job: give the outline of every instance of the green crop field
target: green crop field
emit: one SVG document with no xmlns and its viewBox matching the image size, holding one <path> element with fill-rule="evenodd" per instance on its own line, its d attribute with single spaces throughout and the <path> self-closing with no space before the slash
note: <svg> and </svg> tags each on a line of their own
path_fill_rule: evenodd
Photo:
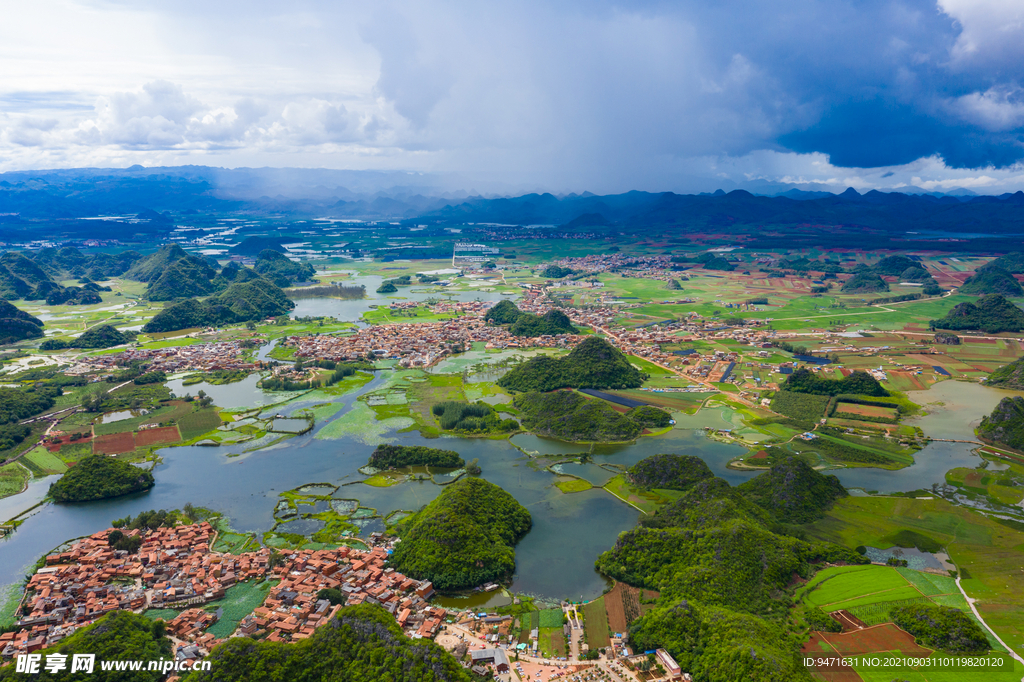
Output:
<svg viewBox="0 0 1024 682">
<path fill-rule="evenodd" d="M 827 576 L 815 585 L 815 589 L 806 592 L 806 600 L 811 604 L 827 610 L 835 610 L 830 605 L 866 595 L 881 593 L 899 588 L 910 587 L 910 583 L 891 567 L 869 566 L 863 570 L 838 572 Z M 886 599 L 878 599 L 874 601 L 886 601 Z M 903 599 L 909 597 L 897 597 Z"/>
<path fill-rule="evenodd" d="M 0 467 L 0 498 L 16 494 L 22 490 L 29 479 L 31 474 L 26 468 L 16 462 Z"/>
<path fill-rule="evenodd" d="M 561 609 L 547 609 L 540 612 L 539 621 L 539 626 L 542 628 L 561 628 L 563 624 L 563 613 Z"/>
<path fill-rule="evenodd" d="M 586 640 L 591 650 L 608 646 L 610 642 L 610 636 L 603 596 L 584 605 L 583 611 L 586 634 Z"/>
<path fill-rule="evenodd" d="M 67 471 L 67 465 L 54 454 L 49 452 L 46 448 L 41 447 L 37 447 L 22 457 L 20 461 L 37 475 L 59 474 Z"/>
<path fill-rule="evenodd" d="M 188 414 L 181 418 L 178 423 L 179 428 L 183 440 L 190 440 L 199 436 L 218 427 L 223 423 L 215 409 L 209 408 L 205 408 Z"/>
</svg>

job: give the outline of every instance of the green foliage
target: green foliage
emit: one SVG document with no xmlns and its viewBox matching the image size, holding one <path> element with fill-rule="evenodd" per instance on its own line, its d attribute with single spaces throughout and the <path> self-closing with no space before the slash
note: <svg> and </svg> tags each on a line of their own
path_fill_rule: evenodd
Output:
<svg viewBox="0 0 1024 682">
<path fill-rule="evenodd" d="M 939 344 L 946 345 L 961 345 L 961 338 L 955 334 L 948 332 L 935 332 L 934 341 Z"/>
<path fill-rule="evenodd" d="M 1024 450 L 1024 398 L 1017 396 L 1003 398 L 990 415 L 983 418 L 977 430 L 978 435 L 984 440 L 998 443 L 1017 450 Z"/>
<path fill-rule="evenodd" d="M 547 335 L 572 334 L 578 333 L 578 329 L 573 326 L 569 318 L 561 311 L 553 308 L 542 316 L 526 313 L 519 315 L 509 330 L 512 335 L 526 337 L 535 337 Z"/>
<path fill-rule="evenodd" d="M 43 337 L 43 322 L 31 315 L 19 309 L 6 301 L 0 301 L 0 345 L 7 344 L 26 339 Z"/>
<path fill-rule="evenodd" d="M 548 265 L 540 274 L 539 276 L 550 279 L 560 279 L 568 276 L 574 274 L 574 270 L 570 268 L 561 267 L 553 265 Z"/>
<path fill-rule="evenodd" d="M 869 563 L 852 550 L 826 543 L 812 544 L 773 532 L 774 518 L 746 498 L 745 490 L 733 489 L 722 479 L 708 478 L 693 485 L 676 502 L 641 520 L 641 527 L 621 534 L 615 547 L 599 557 L 596 568 L 615 579 L 661 591 L 661 605 L 630 625 L 630 638 L 639 650 L 663 647 L 697 679 L 726 682 L 737 679 L 776 680 L 810 680 L 809 675 L 794 655 L 800 645 L 767 619 L 784 612 L 789 603 L 783 592 L 795 573 L 807 576 L 813 563 Z"/>
<path fill-rule="evenodd" d="M 841 290 L 844 293 L 854 294 L 861 293 L 873 293 L 887 291 L 889 290 L 888 284 L 877 274 L 869 272 L 863 272 L 856 274 L 842 285 Z"/>
<path fill-rule="evenodd" d="M 469 433 L 513 431 L 518 430 L 519 424 L 513 419 L 501 419 L 493 407 L 483 402 L 472 404 L 456 401 L 445 401 L 432 406 L 432 413 L 439 418 L 439 423 L 442 429 L 469 432 Z"/>
<path fill-rule="evenodd" d="M 162 621 L 153 622 L 141 615 L 122 610 L 115 610 L 105 615 L 91 625 L 77 631 L 71 636 L 52 647 L 39 651 L 45 664 L 47 654 L 61 653 L 67 656 L 67 668 L 55 673 L 44 673 L 46 680 L 74 680 L 101 679 L 105 682 L 157 682 L 165 677 L 160 671 L 146 671 L 144 665 L 142 671 L 100 671 L 99 661 L 115 661 L 171 659 L 173 655 L 172 643 L 164 634 Z M 70 673 L 73 654 L 94 654 L 96 658 L 95 670 L 91 675 L 80 672 Z M 26 678 L 23 673 L 16 673 L 14 664 L 0 668 L 0 680 L 17 680 Z"/>
<path fill-rule="evenodd" d="M 987 333 L 1016 332 L 1024 330 L 1024 311 L 998 293 L 980 297 L 976 303 L 966 302 L 958 304 L 941 319 L 931 321 L 930 326 L 934 329 L 959 330 L 979 330 Z"/>
<path fill-rule="evenodd" d="M 790 375 L 782 387 L 782 391 L 828 396 L 835 396 L 841 394 L 848 394 L 872 396 L 886 396 L 891 395 L 872 376 L 862 370 L 856 370 L 848 376 L 841 379 L 829 379 L 819 376 L 805 368 L 800 368 Z"/>
<path fill-rule="evenodd" d="M 986 385 L 1007 389 L 1016 390 L 1024 390 L 1024 357 L 999 368 L 990 374 L 986 381 Z"/>
<path fill-rule="evenodd" d="M 897 276 L 909 269 L 921 269 L 918 262 L 904 255 L 892 255 L 883 258 L 871 268 L 876 272 L 881 275 Z"/>
<path fill-rule="evenodd" d="M 531 392 L 517 395 L 512 403 L 522 413 L 524 426 L 536 434 L 572 441 L 601 442 L 618 442 L 632 440 L 639 436 L 644 429 L 640 424 L 615 410 L 607 403 L 601 400 L 589 400 L 577 393 L 569 391 L 558 391 L 550 393 Z"/>
<path fill-rule="evenodd" d="M 324 680 L 344 680 L 350 682 L 471 682 L 470 676 L 451 655 L 429 640 L 411 640 L 402 633 L 393 616 L 380 606 L 362 604 L 343 608 L 336 618 L 316 630 L 313 637 L 291 644 L 257 641 L 246 638 L 232 638 L 216 647 L 210 654 L 211 671 L 190 673 L 185 681 L 247 682 L 258 679 L 262 682 L 320 682 Z"/>
<path fill-rule="evenodd" d="M 200 302 L 192 298 L 165 308 L 146 324 L 142 331 L 148 333 L 173 331 L 187 328 L 239 323 L 251 320 L 256 321 L 285 314 L 294 307 L 294 303 L 273 283 L 260 277 L 251 281 L 233 283 L 225 290 Z"/>
<path fill-rule="evenodd" d="M 726 271 L 731 271 L 735 269 L 735 265 L 733 263 L 721 256 L 709 252 L 699 255 L 696 260 L 702 264 L 705 270 Z"/>
<path fill-rule="evenodd" d="M 263 378 L 260 383 L 261 388 L 267 391 L 301 391 L 321 387 L 329 387 L 350 376 L 354 375 L 357 369 L 353 366 L 346 364 L 338 364 L 327 361 L 322 361 L 318 364 L 323 366 L 334 371 L 326 379 L 311 379 L 307 381 L 293 381 L 282 377 L 270 376 Z M 328 363 L 332 367 L 326 367 Z"/>
<path fill-rule="evenodd" d="M 810 629 L 814 631 L 838 633 L 842 631 L 842 626 L 838 621 L 832 618 L 818 607 L 811 606 L 806 609 L 804 613 L 804 617 Z"/>
<path fill-rule="evenodd" d="M 61 395 L 63 391 L 59 386 L 40 384 L 18 388 L 0 387 L 0 424 L 6 424 L 15 423 L 44 412 L 54 406 L 56 397 Z"/>
<path fill-rule="evenodd" d="M 989 643 L 980 625 L 967 614 L 955 608 L 922 603 L 899 606 L 889 611 L 893 623 L 914 636 L 918 643 L 927 647 L 955 654 L 980 654 L 989 651 Z"/>
<path fill-rule="evenodd" d="M 511 324 L 524 314 L 511 300 L 505 299 L 500 301 L 488 310 L 484 319 L 498 325 Z"/>
<path fill-rule="evenodd" d="M 107 348 L 130 342 L 137 336 L 134 332 L 121 332 L 112 325 L 107 324 L 91 328 L 76 339 L 70 339 L 65 341 L 58 339 L 47 339 L 40 346 L 40 350 L 56 350 L 64 348 L 75 348 L 94 349 Z"/>
<path fill-rule="evenodd" d="M 658 408 L 647 405 L 643 405 L 632 408 L 626 413 L 627 417 L 641 425 L 642 427 L 650 429 L 662 429 L 671 425 L 672 419 L 671 415 L 667 412 Z"/>
<path fill-rule="evenodd" d="M 406 446 L 386 444 L 381 444 L 374 450 L 369 459 L 368 465 L 381 470 L 414 466 L 430 466 L 446 468 L 457 468 L 465 465 L 463 458 L 455 451 L 432 448 L 421 446 Z"/>
<path fill-rule="evenodd" d="M 135 378 L 132 382 L 136 385 L 157 384 L 163 384 L 167 379 L 166 373 L 160 370 L 155 370 L 141 375 Z"/>
<path fill-rule="evenodd" d="M 445 487 L 441 495 L 416 514 L 401 522 L 399 529 L 403 539 L 396 546 L 389 563 L 398 570 L 413 578 L 430 580 L 439 591 L 467 589 L 493 581 L 502 581 L 511 577 L 515 568 L 514 546 L 532 525 L 530 514 L 509 494 L 497 486 L 482 479 L 467 478 Z"/>
<path fill-rule="evenodd" d="M 111 525 L 115 528 L 122 528 L 130 530 L 148 529 L 155 530 L 161 527 L 174 527 L 181 516 L 184 521 L 195 521 L 188 517 L 188 509 L 191 505 L 187 504 L 184 512 L 160 510 L 150 510 L 141 512 L 134 518 L 130 515 L 124 518 L 112 520 Z"/>
<path fill-rule="evenodd" d="M 645 458 L 629 469 L 627 473 L 631 482 L 641 488 L 654 489 L 686 490 L 701 481 L 715 477 L 704 460 L 699 457 L 691 455 L 660 454 Z"/>
<path fill-rule="evenodd" d="M 1024 295 L 1024 290 L 1010 272 L 996 265 L 988 265 L 980 269 L 970 277 L 957 289 L 957 293 L 975 295 L 998 294 L 1009 297 L 1018 297 Z"/>
<path fill-rule="evenodd" d="M 567 356 L 559 358 L 543 355 L 535 357 L 514 368 L 499 379 L 497 383 L 501 387 L 518 391 L 548 391 L 568 387 L 577 388 L 614 389 L 637 388 L 643 384 L 644 377 L 620 351 L 603 339 L 596 336 L 590 336 L 577 345 Z"/>
<path fill-rule="evenodd" d="M 150 281 L 144 296 L 150 301 L 169 301 L 181 298 L 188 298 L 210 294 L 215 290 L 216 286 L 212 280 L 215 275 L 215 270 L 203 259 L 190 255 L 171 262 L 155 279 Z"/>
<path fill-rule="evenodd" d="M 997 258 L 989 263 L 984 267 L 992 266 L 1001 268 L 1011 273 L 1016 274 L 1024 273 L 1024 253 L 1018 252 L 1014 252 Z"/>
<path fill-rule="evenodd" d="M 815 422 L 826 416 L 825 410 L 831 400 L 827 396 L 799 393 L 787 390 L 776 391 L 771 403 L 771 410 L 803 422 Z"/>
<path fill-rule="evenodd" d="M 826 511 L 831 508 L 836 500 L 849 495 L 836 476 L 821 474 L 801 459 L 790 457 L 763 473 L 737 487 L 737 492 L 773 515 L 778 521 L 786 523 L 808 523 L 823 517 Z"/>
<path fill-rule="evenodd" d="M 322 600 L 326 599 L 331 605 L 343 605 L 346 603 L 347 597 L 342 591 L 335 588 L 324 588 L 319 591 L 316 596 L 318 600 Z"/>
<path fill-rule="evenodd" d="M 385 281 L 376 289 L 376 293 L 381 293 L 385 294 L 392 293 L 396 293 L 398 290 L 394 283 L 390 281 Z"/>
<path fill-rule="evenodd" d="M 308 263 L 293 262 L 288 257 L 276 250 L 270 248 L 261 251 L 258 255 L 253 269 L 262 276 L 271 281 L 279 287 L 287 287 L 296 282 L 303 282 L 312 280 L 315 275 L 315 269 Z"/>
<path fill-rule="evenodd" d="M 78 502 L 116 497 L 123 495 L 148 489 L 154 485 L 154 478 L 151 473 L 126 462 L 102 455 L 91 455 L 82 459 L 49 488 L 49 495 L 57 502 Z"/>
</svg>

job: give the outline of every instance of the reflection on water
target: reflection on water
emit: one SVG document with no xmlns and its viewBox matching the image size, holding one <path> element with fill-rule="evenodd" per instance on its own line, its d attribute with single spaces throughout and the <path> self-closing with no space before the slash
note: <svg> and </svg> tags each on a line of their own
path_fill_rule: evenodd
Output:
<svg viewBox="0 0 1024 682">
<path fill-rule="evenodd" d="M 149 411 L 139 409 L 141 410 L 124 410 L 111 412 L 102 414 L 96 419 L 96 423 L 107 423 L 107 424 L 132 418 L 146 415 Z"/>
<path fill-rule="evenodd" d="M 215 405 L 222 408 L 233 409 L 251 406 L 258 406 L 269 405 L 293 397 L 295 393 L 275 392 L 265 392 L 256 386 L 261 378 L 260 373 L 254 373 L 242 380 L 227 384 L 218 385 L 202 382 L 187 386 L 183 386 L 184 379 L 177 379 L 169 381 L 165 384 L 175 396 L 182 397 L 188 394 L 195 396 L 201 390 L 213 399 Z"/>
<path fill-rule="evenodd" d="M 343 498 L 355 499 L 384 517 L 397 510 L 415 511 L 438 496 L 443 488 L 429 481 L 408 481 L 382 489 L 359 483 L 343 485 L 364 479 L 357 469 L 365 465 L 374 447 L 354 439 L 316 440 L 311 432 L 291 439 L 275 449 L 252 452 L 243 457 L 229 457 L 246 449 L 244 443 L 217 448 L 183 447 L 161 449 L 161 463 L 153 470 L 158 484 L 148 492 L 78 505 L 45 505 L 0 546 L 0 584 L 18 582 L 35 560 L 70 538 L 91 534 L 109 525 L 111 520 L 150 509 L 179 509 L 186 503 L 225 511 L 238 531 L 264 533 L 275 524 L 273 513 L 281 492 L 315 482 L 341 486 L 332 494 L 334 507 L 352 514 L 353 504 L 339 501 Z M 598 597 L 607 583 L 594 569 L 595 558 L 614 544 L 619 533 L 634 526 L 639 512 L 600 488 L 565 495 L 552 484 L 557 479 L 506 440 L 441 438 L 428 440 L 414 433 L 391 433 L 397 443 L 454 449 L 467 461 L 478 457 L 483 477 L 505 489 L 530 511 L 534 526 L 517 546 L 517 569 L 512 590 L 554 599 Z M 739 452 L 738 447 L 706 439 L 699 430 L 676 428 L 662 435 L 645 437 L 631 444 L 593 446 L 590 464 L 563 464 L 563 470 L 600 485 L 613 474 L 598 465 L 611 463 L 625 468 L 648 456 L 667 452 L 702 456 L 714 473 L 736 486 L 756 473 L 727 470 L 726 463 Z M 898 471 L 850 469 L 836 471 L 845 485 L 886 491 L 919 489 L 943 480 L 946 469 L 978 463 L 968 443 L 933 443 L 917 454 L 917 465 Z M 914 422 L 932 436 L 972 438 L 971 422 L 986 414 L 1005 393 L 976 385 L 947 382 L 911 397 L 918 403 L 942 401 L 947 405 L 927 408 L 933 413 Z M 239 408 L 263 397 L 251 378 L 241 383 L 204 388 L 220 405 Z M 512 441 L 524 450 L 559 456 L 578 454 L 592 448 L 519 434 Z M 44 494 L 48 481 L 33 482 L 28 492 L 0 502 L 5 519 L 30 506 Z M 350 406 L 356 396 L 378 389 L 389 373 L 383 372 L 355 393 L 335 399 Z M 285 532 L 302 532 L 317 524 L 304 519 L 289 522 Z M 378 516 L 360 523 L 362 535 L 384 527 Z"/>
</svg>

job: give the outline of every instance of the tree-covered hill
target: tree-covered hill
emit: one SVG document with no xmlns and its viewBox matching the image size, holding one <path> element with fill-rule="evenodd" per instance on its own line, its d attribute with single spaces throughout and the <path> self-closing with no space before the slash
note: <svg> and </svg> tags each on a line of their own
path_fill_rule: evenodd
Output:
<svg viewBox="0 0 1024 682">
<path fill-rule="evenodd" d="M 991 294 L 980 297 L 976 302 L 960 303 L 950 310 L 945 317 L 929 322 L 932 329 L 983 331 L 987 333 L 1016 332 L 1024 330 L 1024 311 L 1000 294 Z"/>
<path fill-rule="evenodd" d="M 281 287 L 288 287 L 295 283 L 312 281 L 315 275 L 315 269 L 308 263 L 293 262 L 281 252 L 268 248 L 258 254 L 254 268 L 257 273 Z"/>
<path fill-rule="evenodd" d="M 43 322 L 28 313 L 22 311 L 12 304 L 6 301 L 0 301 L 0 344 L 8 344 L 27 339 L 43 337 Z"/>
<path fill-rule="evenodd" d="M 863 370 L 856 370 L 849 375 L 840 379 L 830 379 L 820 376 L 805 368 L 801 368 L 792 373 L 780 388 L 786 391 L 818 395 L 838 395 L 842 394 L 861 395 L 881 397 L 890 395 L 876 379 Z"/>
<path fill-rule="evenodd" d="M 384 469 L 399 468 L 411 466 L 430 466 L 446 468 L 457 468 L 465 465 L 463 458 L 455 451 L 419 446 L 406 446 L 386 444 L 382 444 L 377 446 L 369 458 L 368 465 L 378 469 Z"/>
<path fill-rule="evenodd" d="M 80 460 L 49 488 L 49 495 L 57 502 L 79 502 L 111 498 L 149 489 L 156 483 L 151 473 L 129 463 L 102 455 L 90 455 Z"/>
<path fill-rule="evenodd" d="M 894 607 L 890 612 L 893 623 L 912 635 L 920 645 L 948 653 L 962 655 L 975 655 L 987 653 L 990 647 L 987 637 L 979 624 L 966 613 L 956 608 L 928 603 L 924 604 L 908 604 Z"/>
<path fill-rule="evenodd" d="M 153 621 L 144 616 L 124 610 L 116 610 L 108 613 L 55 645 L 36 652 L 43 656 L 40 667 L 44 667 L 49 655 L 58 654 L 67 656 L 65 669 L 55 672 L 44 672 L 42 676 L 46 680 L 71 681 L 101 679 L 105 682 L 156 682 L 166 677 L 159 671 L 147 671 L 148 661 L 173 659 L 173 642 L 165 634 L 164 621 Z M 128 661 L 141 660 L 147 662 L 141 671 L 100 671 L 99 661 Z M 71 673 L 71 661 L 75 654 L 93 654 L 96 661 L 92 674 L 79 671 Z M 15 664 L 0 667 L 0 680 L 21 680 L 38 678 L 17 672 Z"/>
<path fill-rule="evenodd" d="M 56 350 L 64 348 L 103 349 L 127 343 L 135 338 L 135 334 L 131 332 L 126 333 L 118 330 L 112 325 L 107 324 L 91 328 L 77 338 L 64 341 L 57 339 L 48 339 L 41 344 L 41 350 Z"/>
<path fill-rule="evenodd" d="M 294 304 L 280 288 L 263 278 L 233 283 L 227 289 L 202 301 L 191 299 L 166 307 L 142 328 L 147 333 L 172 331 L 189 328 L 256 321 L 284 314 L 294 308 Z"/>
<path fill-rule="evenodd" d="M 836 476 L 821 474 L 801 459 L 790 457 L 763 473 L 737 487 L 737 492 L 773 515 L 778 521 L 786 523 L 808 523 L 823 517 L 825 512 L 832 508 L 836 500 L 848 496 L 847 492 Z"/>
<path fill-rule="evenodd" d="M 992 372 L 988 377 L 985 385 L 1013 390 L 1024 390 L 1024 356 L 1015 361 L 999 368 Z"/>
<path fill-rule="evenodd" d="M 566 314 L 557 309 L 552 309 L 542 316 L 526 313 L 520 314 L 509 329 L 510 333 L 516 336 L 529 337 L 535 337 L 547 335 L 576 334 L 579 330 L 574 327 Z"/>
<path fill-rule="evenodd" d="M 488 310 L 484 317 L 485 320 L 498 325 L 513 324 L 518 318 L 524 314 L 511 300 L 505 299 L 500 301 Z"/>
<path fill-rule="evenodd" d="M 979 269 L 975 274 L 970 277 L 957 289 L 957 293 L 975 295 L 998 294 L 1010 297 L 1018 297 L 1024 295 L 1024 290 L 1016 279 L 1006 269 L 993 265 L 988 265 Z"/>
<path fill-rule="evenodd" d="M 977 431 L 978 436 L 984 440 L 996 443 L 1020 451 L 1024 451 L 1024 398 L 1017 396 L 1003 398 L 990 415 L 983 417 Z"/>
<path fill-rule="evenodd" d="M 182 259 L 193 258 L 177 244 L 167 244 L 154 253 L 140 259 L 133 264 L 131 268 L 124 273 L 124 277 L 131 280 L 148 283 L 158 279 L 165 270 L 173 263 Z"/>
<path fill-rule="evenodd" d="M 548 391 L 568 387 L 574 388 L 617 389 L 638 388 L 644 381 L 644 375 L 631 364 L 624 354 L 605 340 L 594 335 L 585 339 L 566 356 L 559 358 L 543 355 L 535 357 L 512 369 L 498 380 L 498 386 L 517 391 Z"/>
<path fill-rule="evenodd" d="M 660 454 L 645 458 L 628 470 L 628 477 L 632 483 L 642 488 L 655 489 L 686 490 L 704 480 L 715 477 L 701 457 L 690 455 Z"/>
<path fill-rule="evenodd" d="M 919 262 L 903 255 L 891 255 L 883 258 L 871 268 L 880 275 L 898 276 L 909 268 L 920 268 Z"/>
<path fill-rule="evenodd" d="M 851 294 L 884 292 L 889 290 L 889 286 L 878 274 L 871 272 L 861 272 L 856 274 L 842 285 L 841 290 L 844 293 Z"/>
<path fill-rule="evenodd" d="M 634 440 L 643 432 L 644 427 L 636 421 L 612 408 L 607 402 L 597 399 L 588 399 L 573 391 L 556 391 L 551 393 L 529 392 L 515 396 L 513 403 L 522 415 L 523 426 L 536 434 L 568 441 L 599 442 L 620 442 Z"/>
<path fill-rule="evenodd" d="M 187 256 L 172 262 L 158 274 L 156 278 L 150 281 L 146 291 L 144 297 L 152 301 L 168 301 L 183 298 L 202 296 L 212 293 L 216 288 L 212 280 L 216 274 L 215 270 L 204 260 L 193 256 Z"/>
<path fill-rule="evenodd" d="M 774 532 L 774 518 L 720 478 L 707 478 L 690 487 L 678 500 L 650 516 L 641 517 L 639 527 L 620 535 L 615 547 L 599 557 L 596 564 L 601 573 L 632 585 L 657 590 L 662 593 L 657 606 L 630 626 L 630 640 L 640 650 L 665 647 L 695 679 L 723 682 L 744 679 L 775 682 L 812 679 L 796 656 L 800 642 L 785 633 L 778 621 L 790 605 L 784 591 L 795 574 L 807 576 L 824 563 L 867 563 L 857 552 L 830 543 L 810 543 Z"/>
<path fill-rule="evenodd" d="M 208 659 L 211 663 L 211 671 L 190 673 L 184 682 L 248 682 L 257 680 L 266 682 L 471 682 L 471 677 L 449 653 L 430 640 L 412 640 L 403 634 L 393 615 L 380 606 L 369 604 L 342 607 L 336 617 L 321 627 L 310 638 L 294 643 L 278 643 L 239 637 L 230 639 L 213 649 Z"/>
<path fill-rule="evenodd" d="M 506 581 L 515 571 L 515 544 L 531 528 L 532 522 L 529 512 L 510 495 L 499 487 L 482 479 L 468 478 L 447 486 L 440 496 L 414 515 L 402 521 L 398 528 L 401 538 L 390 559 L 391 566 L 412 578 L 430 580 L 439 591 L 454 591 L 468 589 L 494 581 Z"/>
</svg>

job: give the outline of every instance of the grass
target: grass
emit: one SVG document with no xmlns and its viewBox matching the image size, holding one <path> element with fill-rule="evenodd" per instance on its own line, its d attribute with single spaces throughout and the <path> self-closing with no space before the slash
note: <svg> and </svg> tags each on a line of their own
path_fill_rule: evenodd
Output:
<svg viewBox="0 0 1024 682">
<path fill-rule="evenodd" d="M 253 538 L 251 535 L 231 532 L 219 532 L 213 547 L 213 551 L 237 555 L 245 552 L 248 546 L 253 543 Z"/>
<path fill-rule="evenodd" d="M 962 585 L 969 596 L 978 600 L 977 607 L 985 620 L 1007 644 L 1015 649 L 1024 648 L 1024 612 L 1020 608 L 1020 595 L 1024 590 L 1024 573 L 1020 569 L 1020 553 L 1024 543 L 1024 533 L 964 507 L 955 506 L 941 499 L 919 499 L 888 497 L 851 497 L 839 500 L 825 518 L 803 527 L 811 538 L 836 542 L 849 547 L 861 545 L 883 548 L 893 546 L 885 539 L 903 529 L 911 529 L 926 534 L 944 546 L 962 574 Z"/>
<path fill-rule="evenodd" d="M 581 479 L 561 480 L 555 484 L 563 493 L 570 493 L 586 491 L 594 487 L 589 481 Z"/>
<path fill-rule="evenodd" d="M 586 634 L 586 640 L 591 650 L 608 646 L 610 642 L 610 634 L 604 602 L 604 596 L 583 606 L 583 611 Z"/>
<path fill-rule="evenodd" d="M 32 451 L 20 458 L 19 462 L 32 473 L 33 476 L 39 477 L 53 474 L 62 473 L 67 470 L 67 466 L 43 447 L 36 447 Z"/>
<path fill-rule="evenodd" d="M 539 633 L 539 642 L 538 646 L 543 657 L 565 657 L 565 644 L 564 637 L 562 633 L 561 625 L 556 628 L 547 628 L 541 627 Z"/>
<path fill-rule="evenodd" d="M 813 605 L 834 610 L 830 605 L 865 595 L 879 593 L 908 586 L 909 582 L 891 567 L 869 566 L 864 570 L 835 572 L 824 577 L 813 589 L 805 593 L 807 602 Z"/>
<path fill-rule="evenodd" d="M 547 609 L 540 611 L 539 621 L 539 625 L 542 629 L 551 628 L 556 628 L 560 629 L 563 625 L 563 611 L 559 608 L 554 609 Z"/>
<path fill-rule="evenodd" d="M 667 497 L 648 491 L 641 491 L 628 483 L 623 475 L 617 475 L 602 487 L 615 496 L 647 514 L 651 514 L 659 507 L 671 501 Z"/>
<path fill-rule="evenodd" d="M 389 487 L 398 483 L 399 481 L 394 478 L 377 474 L 376 474 L 361 482 L 374 487 Z"/>
<path fill-rule="evenodd" d="M 27 483 L 31 475 L 29 471 L 23 466 L 16 462 L 0 467 L 0 498 L 20 493 Z"/>
<path fill-rule="evenodd" d="M 219 427 L 223 423 L 215 408 L 205 408 L 192 412 L 179 419 L 178 424 L 182 439 L 186 441 L 191 440 Z"/>
</svg>

